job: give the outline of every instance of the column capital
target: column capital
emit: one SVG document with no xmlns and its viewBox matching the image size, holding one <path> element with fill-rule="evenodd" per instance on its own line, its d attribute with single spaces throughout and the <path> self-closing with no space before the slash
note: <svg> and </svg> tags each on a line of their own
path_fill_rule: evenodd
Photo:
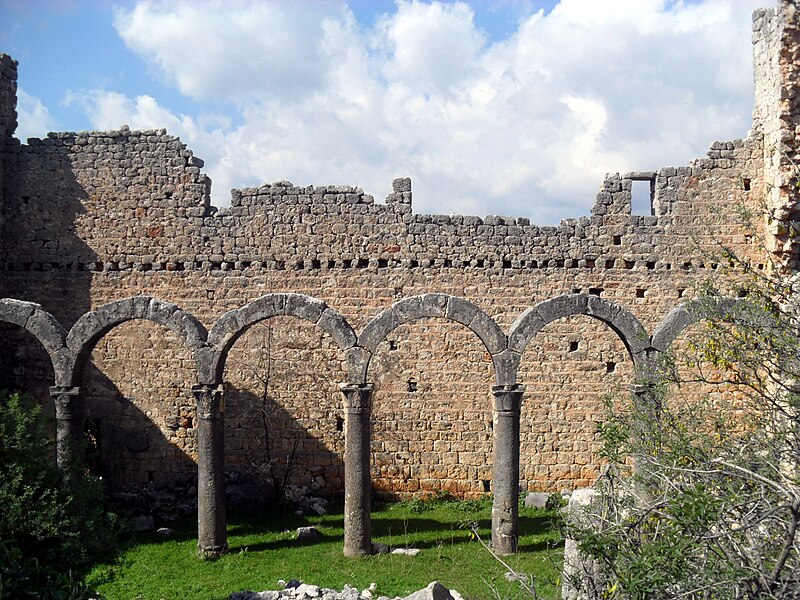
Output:
<svg viewBox="0 0 800 600">
<path fill-rule="evenodd" d="M 224 391 L 222 383 L 213 385 L 207 384 L 200 384 L 192 387 L 192 392 L 195 397 L 197 405 L 197 415 L 199 419 L 213 419 L 221 417 L 224 413 Z"/>
<path fill-rule="evenodd" d="M 375 385 L 370 383 L 360 384 L 345 383 L 340 385 L 340 389 L 345 398 L 345 413 L 357 413 L 359 414 L 369 412 L 371 405 L 372 395 Z"/>
<path fill-rule="evenodd" d="M 69 386 L 50 386 L 49 391 L 50 395 L 53 399 L 56 407 L 56 418 L 71 418 L 78 402 L 80 394 L 80 388 Z"/>
<path fill-rule="evenodd" d="M 491 390 L 494 397 L 494 411 L 501 413 L 510 413 L 519 412 L 524 391 L 524 386 L 520 384 L 515 384 L 511 385 L 496 385 L 492 386 Z"/>
</svg>

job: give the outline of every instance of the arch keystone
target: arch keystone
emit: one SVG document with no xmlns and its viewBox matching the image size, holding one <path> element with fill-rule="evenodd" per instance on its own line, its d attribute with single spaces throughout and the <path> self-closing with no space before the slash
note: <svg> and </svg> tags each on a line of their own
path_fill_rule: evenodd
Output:
<svg viewBox="0 0 800 600">
<path fill-rule="evenodd" d="M 414 296 L 397 301 L 390 309 L 396 314 L 398 324 L 404 324 L 420 318 L 428 316 L 424 312 L 422 308 L 422 296 Z"/>
<path fill-rule="evenodd" d="M 288 294 L 286 299 L 285 314 L 305 319 L 314 323 L 319 320 L 327 306 L 324 301 L 302 294 Z"/>
<path fill-rule="evenodd" d="M 134 298 L 127 298 L 110 302 L 96 309 L 95 315 L 100 323 L 103 327 L 111 326 L 135 318 L 134 302 Z M 177 306 L 173 305 L 173 310 L 177 310 Z M 150 303 L 148 300 L 148 312 Z"/>
<path fill-rule="evenodd" d="M 433 293 L 426 294 L 421 297 L 421 306 L 422 312 L 431 317 L 446 317 L 447 312 L 448 298 L 447 294 Z"/>
<path fill-rule="evenodd" d="M 252 324 L 262 320 L 285 314 L 286 303 L 288 294 L 279 293 L 265 295 L 249 303 L 238 310 L 238 316 L 241 327 L 245 328 Z"/>
</svg>

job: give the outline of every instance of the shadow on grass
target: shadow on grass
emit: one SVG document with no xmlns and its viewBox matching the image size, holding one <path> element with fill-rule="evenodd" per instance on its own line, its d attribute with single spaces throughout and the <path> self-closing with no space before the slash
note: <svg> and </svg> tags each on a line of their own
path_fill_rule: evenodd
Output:
<svg viewBox="0 0 800 600">
<path fill-rule="evenodd" d="M 274 509 L 259 513 L 229 515 L 228 532 L 230 553 L 279 550 L 334 543 L 344 545 L 343 516 L 340 506 L 334 506 L 334 511 L 320 517 L 308 517 L 295 515 L 291 512 Z M 488 540 L 491 524 L 490 517 L 485 514 L 471 514 L 454 511 L 446 519 L 388 515 L 380 509 L 373 514 L 372 525 L 373 538 L 389 544 L 393 548 L 412 547 L 422 549 L 437 548 L 443 541 L 449 544 L 469 543 L 472 539 L 469 524 L 477 522 L 481 536 Z M 197 532 L 196 517 L 187 517 L 172 524 L 175 533 L 168 537 L 162 537 L 153 532 L 134 535 L 129 546 L 142 544 L 154 545 L 169 542 L 181 543 L 196 540 Z M 557 529 L 554 518 L 548 515 L 540 516 L 520 515 L 520 537 L 546 535 Z M 555 543 L 551 540 L 538 540 L 520 544 L 519 552 L 536 552 L 560 546 L 563 542 Z M 295 529 L 306 526 L 314 526 L 320 530 L 321 537 L 315 540 L 300 541 L 295 538 Z"/>
</svg>

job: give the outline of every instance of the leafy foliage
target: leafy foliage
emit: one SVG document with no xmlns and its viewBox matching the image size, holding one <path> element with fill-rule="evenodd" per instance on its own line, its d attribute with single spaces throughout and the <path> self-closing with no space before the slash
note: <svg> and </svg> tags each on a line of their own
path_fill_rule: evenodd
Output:
<svg viewBox="0 0 800 600">
<path fill-rule="evenodd" d="M 69 589 L 73 587 L 74 580 L 87 571 L 91 563 L 114 554 L 118 529 L 115 515 L 107 513 L 99 480 L 76 469 L 68 483 L 62 472 L 55 464 L 53 444 L 48 437 L 38 404 L 25 396 L 1 392 L 0 397 L 0 528 L 0 571 L 5 597 L 15 597 L 15 586 L 40 586 Z M 30 597 L 63 597 L 55 595 L 38 595 L 31 592 Z"/>
<path fill-rule="evenodd" d="M 677 598 L 800 598 L 800 368 L 800 287 L 798 279 L 751 270 L 727 256 L 739 269 L 734 278 L 704 283 L 695 309 L 702 322 L 683 354 L 665 357 L 634 408 L 622 412 L 609 406 L 609 418 L 600 428 L 611 469 L 596 487 L 600 492 L 586 519 L 572 523 L 570 537 L 579 540 L 581 550 L 597 569 L 587 569 L 576 582 L 588 597 L 644 599 Z M 702 384 L 709 393 L 702 401 L 680 402 L 679 391 L 684 387 Z M 740 296 L 739 301 L 721 301 L 721 297 Z"/>
</svg>

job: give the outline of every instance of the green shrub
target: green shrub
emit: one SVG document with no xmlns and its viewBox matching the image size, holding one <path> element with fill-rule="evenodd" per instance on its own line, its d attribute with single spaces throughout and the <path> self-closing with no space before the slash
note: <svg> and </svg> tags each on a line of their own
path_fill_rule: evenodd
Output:
<svg viewBox="0 0 800 600">
<path fill-rule="evenodd" d="M 73 573 L 80 578 L 97 559 L 114 556 L 118 529 L 115 516 L 107 512 L 100 481 L 78 469 L 68 483 L 55 462 L 53 441 L 49 439 L 38 403 L 22 395 L 0 392 L 0 512 L 0 540 L 4 540 L 1 576 L 6 589 L 21 572 L 45 574 L 49 581 L 57 581 L 56 574 Z M 17 567 L 22 570 L 14 574 Z"/>
</svg>

